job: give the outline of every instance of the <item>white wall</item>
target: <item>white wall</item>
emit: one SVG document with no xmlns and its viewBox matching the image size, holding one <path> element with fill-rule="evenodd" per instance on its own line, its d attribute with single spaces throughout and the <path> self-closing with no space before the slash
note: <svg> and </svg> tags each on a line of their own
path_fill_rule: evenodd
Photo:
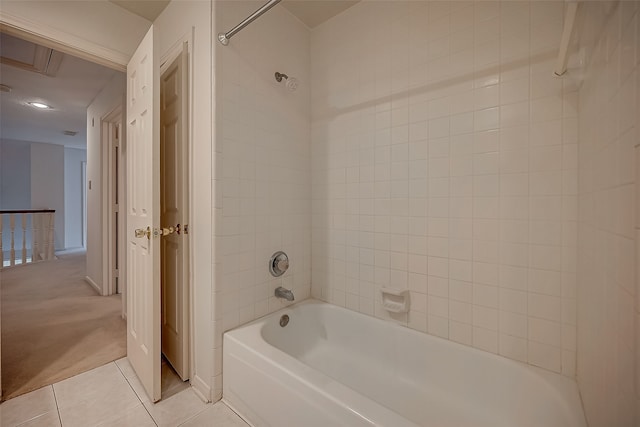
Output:
<svg viewBox="0 0 640 427">
<path fill-rule="evenodd" d="M 563 2 L 530 1 L 476 2 L 386 2 L 364 1 L 311 31 L 312 96 L 313 296 L 350 309 L 403 324 L 411 328 L 571 376 L 575 375 L 576 329 L 575 325 L 577 198 L 577 115 L 575 90 L 552 75 L 563 22 Z M 380 288 L 384 286 L 411 290 L 411 309 L 408 314 L 391 316 L 381 306 Z"/>
<path fill-rule="evenodd" d="M 86 160 L 86 150 L 64 148 L 59 145 L 4 140 L 0 141 L 1 181 L 3 186 L 0 199 L 2 209 L 30 209 L 47 208 L 56 209 L 55 218 L 56 249 L 62 249 L 82 246 L 82 234 L 81 161 Z M 3 247 L 8 249 L 10 235 L 6 232 L 3 236 Z M 27 248 L 31 247 L 30 229 L 27 228 Z M 21 241 L 15 244 L 21 247 Z M 22 237 L 17 235 L 18 241 Z M 55 199 L 60 196 L 60 200 Z"/>
<path fill-rule="evenodd" d="M 191 259 L 191 279 L 194 323 L 193 338 L 194 353 L 191 359 L 195 362 L 191 383 L 207 398 L 212 399 L 213 369 L 212 288 L 212 194 L 211 190 L 213 173 L 212 166 L 212 64 L 211 3 L 207 1 L 175 1 L 170 3 L 154 23 L 157 29 L 159 51 L 162 57 L 175 48 L 181 46 L 183 40 L 189 39 L 190 116 L 189 135 L 191 147 L 190 158 L 192 166 L 190 182 L 193 197 L 190 201 L 190 209 L 189 238 L 192 244 Z"/>
<path fill-rule="evenodd" d="M 54 244 L 56 250 L 65 249 L 65 181 L 64 164 L 65 158 L 63 146 L 51 144 L 31 143 L 31 209 L 55 209 L 54 234 Z"/>
<path fill-rule="evenodd" d="M 83 223 L 82 214 L 84 199 L 82 192 L 82 162 L 86 162 L 86 150 L 70 148 L 64 148 L 64 186 L 65 224 L 65 248 L 75 248 L 83 246 Z"/>
<path fill-rule="evenodd" d="M 21 141 L 0 140 L 0 210 L 23 209 L 27 209 L 31 208 L 31 160 L 30 143 Z M 2 216 L 4 231 L 2 237 L 2 246 L 7 255 L 10 247 L 11 235 L 7 231 L 9 228 L 9 217 L 5 215 Z M 16 247 L 22 247 L 22 237 L 19 232 L 16 236 Z M 27 245 L 30 249 L 31 243 L 31 233 L 28 229 L 27 241 Z"/>
<path fill-rule="evenodd" d="M 215 396 L 220 397 L 221 389 L 222 332 L 281 308 L 284 304 L 272 295 L 278 285 L 292 289 L 297 302 L 310 295 L 310 234 L 309 111 L 310 78 L 309 71 L 309 30 L 282 7 L 275 7 L 236 35 L 226 48 L 214 41 L 216 56 L 216 125 L 215 142 L 214 263 L 214 362 Z M 215 2 L 216 32 L 230 29 L 260 6 L 261 2 Z M 284 276 L 274 279 L 269 273 L 268 262 L 272 254 L 283 249 L 290 257 L 290 269 Z M 300 83 L 296 92 L 290 92 L 273 78 L 276 71 L 297 77 Z"/>
<path fill-rule="evenodd" d="M 30 143 L 21 141 L 0 140 L 0 209 L 29 209 L 31 206 L 31 164 Z"/>
<path fill-rule="evenodd" d="M 577 378 L 588 422 L 591 427 L 619 426 L 630 427 L 640 425 L 640 276 L 638 268 L 640 256 L 640 137 L 640 1 L 623 1 L 619 2 L 581 2 L 583 17 L 581 29 L 581 46 L 586 53 L 587 67 L 582 71 L 584 82 L 579 94 L 579 194 L 578 333 Z"/>
<path fill-rule="evenodd" d="M 109 146 L 101 142 L 101 120 L 121 105 L 123 117 L 126 113 L 124 99 L 126 91 L 126 79 L 124 74 L 116 74 L 109 84 L 102 90 L 87 109 L 87 150 L 86 154 L 87 168 L 87 253 L 86 276 L 99 287 L 103 287 L 103 233 L 108 228 L 103 213 L 105 208 L 107 192 L 107 171 L 102 168 L 103 158 L 107 158 Z"/>
</svg>

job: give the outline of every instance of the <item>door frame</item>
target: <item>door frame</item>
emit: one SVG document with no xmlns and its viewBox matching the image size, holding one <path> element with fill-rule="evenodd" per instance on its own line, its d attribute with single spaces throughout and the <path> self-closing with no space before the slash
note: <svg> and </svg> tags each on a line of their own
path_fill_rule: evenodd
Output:
<svg viewBox="0 0 640 427">
<path fill-rule="evenodd" d="M 122 156 L 122 151 L 118 149 L 119 159 L 115 158 L 114 149 L 117 140 L 121 148 L 126 138 L 123 126 L 123 105 L 121 104 L 101 118 L 101 136 L 102 200 L 103 209 L 102 216 L 104 218 L 102 230 L 103 254 L 103 283 L 102 295 L 106 296 L 116 294 L 115 277 L 115 266 L 119 265 L 119 284 L 126 283 L 124 266 L 126 265 L 126 246 L 123 240 L 126 232 L 126 220 L 120 214 L 117 241 L 117 249 L 112 237 L 115 233 L 114 226 L 116 215 L 114 208 L 115 203 L 114 172 L 117 159 L 119 164 L 117 180 L 119 199 L 119 212 L 126 212 L 126 198 L 122 197 L 122 184 L 124 172 L 122 161 L 127 160 Z M 126 317 L 126 309 L 123 307 L 123 317 Z M 120 133 L 116 138 L 116 127 Z M 126 298 L 123 293 L 123 305 Z M 118 255 L 117 261 L 115 257 L 116 251 Z M 123 234 L 123 225 L 125 229 Z"/>
<path fill-rule="evenodd" d="M 83 161 L 81 164 L 82 193 L 82 246 L 86 251 L 87 243 L 87 172 L 86 170 L 87 166 L 87 162 Z"/>
<path fill-rule="evenodd" d="M 130 58 L 118 50 L 94 43 L 63 30 L 39 26 L 35 22 L 16 16 L 9 15 L 0 11 L 0 31 L 39 44 L 118 71 L 125 72 Z M 160 56 L 161 65 L 171 54 L 175 54 L 184 41 L 188 41 L 188 79 L 189 112 L 188 123 L 188 155 L 189 225 L 193 222 L 194 181 L 193 134 L 193 107 L 194 99 L 193 86 L 194 82 L 193 51 L 193 29 L 176 41 L 173 46 Z M 189 255 L 189 279 L 190 293 L 189 304 L 189 371 L 190 383 L 199 394 L 204 393 L 201 384 L 194 384 L 196 368 L 195 329 L 195 305 L 193 284 L 194 270 L 194 257 Z M 188 250 L 190 255 L 194 254 L 193 239 L 189 239 Z M 211 395 L 201 394 L 206 401 L 210 401 Z M 126 303 L 126 294 L 123 294 L 123 302 Z M 122 139 L 126 147 L 126 138 Z M 204 384 L 208 389 L 211 384 Z M 103 252 L 105 245 L 103 240 Z"/>
</svg>

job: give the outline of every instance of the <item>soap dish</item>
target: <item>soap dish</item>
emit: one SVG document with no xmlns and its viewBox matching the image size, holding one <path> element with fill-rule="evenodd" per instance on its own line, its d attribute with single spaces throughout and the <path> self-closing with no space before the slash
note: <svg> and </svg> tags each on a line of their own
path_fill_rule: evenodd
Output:
<svg viewBox="0 0 640 427">
<path fill-rule="evenodd" d="M 384 309 L 390 312 L 397 313 L 405 313 L 409 311 L 410 301 L 410 294 L 408 290 L 400 290 L 392 288 L 385 288 L 387 287 L 381 289 L 382 297 L 382 304 Z"/>
</svg>

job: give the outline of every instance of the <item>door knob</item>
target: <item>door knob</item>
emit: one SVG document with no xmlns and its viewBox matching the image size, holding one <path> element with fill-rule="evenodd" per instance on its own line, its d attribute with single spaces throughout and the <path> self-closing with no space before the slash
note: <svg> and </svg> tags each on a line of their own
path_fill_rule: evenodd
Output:
<svg viewBox="0 0 640 427">
<path fill-rule="evenodd" d="M 151 234 L 151 230 L 150 227 L 145 228 L 147 229 L 135 229 L 135 231 L 134 233 L 136 238 L 141 238 L 146 236 L 148 240 L 149 239 L 150 239 Z"/>
</svg>

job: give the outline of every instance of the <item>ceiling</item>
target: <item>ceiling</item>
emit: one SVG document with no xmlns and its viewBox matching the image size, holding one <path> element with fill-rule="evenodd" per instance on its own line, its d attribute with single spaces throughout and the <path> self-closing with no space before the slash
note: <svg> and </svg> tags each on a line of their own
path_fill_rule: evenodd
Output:
<svg viewBox="0 0 640 427">
<path fill-rule="evenodd" d="M 357 3 L 360 0 L 283 0 L 280 4 L 311 29 L 331 18 Z M 145 18 L 150 21 L 154 21 L 158 16 L 170 2 L 169 0 L 109 0 L 109 1 L 122 7 L 135 14 Z"/>
<path fill-rule="evenodd" d="M 25 41 L 3 33 L 0 37 L 0 83 L 11 88 L 10 92 L 0 92 L 0 138 L 22 141 L 52 143 L 77 148 L 86 148 L 86 110 L 96 96 L 110 81 L 117 72 L 102 66 Z M 38 101 L 53 106 L 51 110 L 39 110 L 27 104 L 32 101 Z M 65 131 L 77 132 L 74 136 L 64 135 Z"/>
<path fill-rule="evenodd" d="M 346 0 L 283 0 L 281 5 L 300 20 L 308 27 L 312 29 L 336 15 L 356 4 L 359 0 L 352 1 Z"/>
<path fill-rule="evenodd" d="M 170 2 L 170 0 L 108 0 L 111 2 L 127 10 L 152 22 L 155 20 Z"/>
</svg>

